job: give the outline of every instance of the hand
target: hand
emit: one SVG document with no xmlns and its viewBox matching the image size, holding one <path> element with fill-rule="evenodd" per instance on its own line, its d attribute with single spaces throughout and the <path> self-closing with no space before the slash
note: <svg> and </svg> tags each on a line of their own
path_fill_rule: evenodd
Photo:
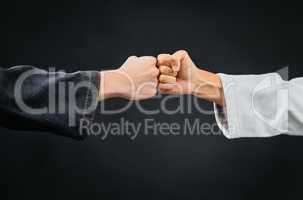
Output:
<svg viewBox="0 0 303 200">
<path fill-rule="evenodd" d="M 165 93 L 174 94 L 192 94 L 192 85 L 194 82 L 193 78 L 197 78 L 192 76 L 197 74 L 199 70 L 192 61 L 188 55 L 186 51 L 180 50 L 172 55 L 168 54 L 162 54 L 158 55 L 158 60 L 157 64 L 160 70 L 159 83 L 160 81 L 159 87 L 160 91 Z"/>
<path fill-rule="evenodd" d="M 156 66 L 157 59 L 151 56 L 146 56 L 142 57 L 130 56 L 120 68 L 116 70 L 106 71 L 101 72 L 101 78 L 100 93 L 99 98 L 100 100 L 112 97 L 119 97 L 126 98 L 130 100 L 138 100 L 147 99 L 152 97 L 156 94 L 157 90 L 159 70 Z"/>
<path fill-rule="evenodd" d="M 159 88 L 162 93 L 173 94 L 191 94 L 202 98 L 206 100 L 214 102 L 220 105 L 224 105 L 224 98 L 222 86 L 219 76 L 210 72 L 203 70 L 199 69 L 194 63 L 186 51 L 180 50 L 172 55 L 168 54 L 162 54 L 158 55 L 158 62 L 157 64 L 160 70 L 159 83 Z"/>
</svg>

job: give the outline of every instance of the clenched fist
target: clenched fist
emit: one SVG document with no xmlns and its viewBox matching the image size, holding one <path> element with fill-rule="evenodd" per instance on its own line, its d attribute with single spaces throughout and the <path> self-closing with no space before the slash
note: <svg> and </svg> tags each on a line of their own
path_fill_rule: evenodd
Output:
<svg viewBox="0 0 303 200">
<path fill-rule="evenodd" d="M 126 98 L 130 100 L 138 100 L 147 99 L 152 97 L 156 94 L 157 90 L 159 70 L 156 66 L 157 59 L 151 56 L 136 57 L 138 56 L 130 56 L 125 62 L 119 69 L 115 70 L 106 71 L 100 72 L 101 76 L 100 91 L 99 98 L 100 100 L 112 97 L 121 97 Z"/>
<path fill-rule="evenodd" d="M 192 94 L 196 96 L 200 97 L 206 100 L 214 102 L 220 105 L 224 105 L 224 97 L 223 93 L 222 86 L 219 76 L 210 72 L 203 70 L 199 69 L 194 63 L 186 51 L 180 50 L 173 54 L 162 54 L 158 55 L 158 62 L 157 64 L 160 70 L 159 83 L 159 88 L 162 93 L 173 94 Z"/>
</svg>

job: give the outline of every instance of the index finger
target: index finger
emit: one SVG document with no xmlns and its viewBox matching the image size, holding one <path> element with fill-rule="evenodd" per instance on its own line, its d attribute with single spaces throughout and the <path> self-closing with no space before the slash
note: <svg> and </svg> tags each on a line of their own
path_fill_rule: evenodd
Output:
<svg viewBox="0 0 303 200">
<path fill-rule="evenodd" d="M 157 58 L 157 65 L 160 66 L 168 66 L 172 68 L 175 72 L 179 71 L 180 67 L 180 62 L 177 57 L 175 57 L 169 54 L 159 54 Z"/>
</svg>

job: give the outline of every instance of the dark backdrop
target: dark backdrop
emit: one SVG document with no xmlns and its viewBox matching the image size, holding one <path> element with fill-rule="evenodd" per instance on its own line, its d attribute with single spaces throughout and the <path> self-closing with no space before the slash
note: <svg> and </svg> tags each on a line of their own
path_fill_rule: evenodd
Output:
<svg viewBox="0 0 303 200">
<path fill-rule="evenodd" d="M 0 65 L 6 67 L 23 64 L 33 65 L 45 69 L 51 66 L 71 72 L 77 70 L 101 70 L 118 67 L 130 55 L 151 55 L 183 49 L 188 50 L 196 63 L 212 71 L 236 74 L 265 73 L 275 71 L 288 64 L 290 68 L 290 77 L 302 76 L 302 11 L 299 6 L 288 1 L 283 3 L 277 1 L 257 3 L 253 1 L 208 1 L 149 1 L 71 1 L 39 1 L 1 2 Z M 81 142 L 47 133 L 21 132 L 0 128 L 0 165 L 1 199 L 19 197 L 28 199 L 34 197 L 54 199 L 183 199 L 254 199 L 259 198 L 272 199 L 302 199 L 303 161 L 303 138 L 299 137 L 280 136 L 266 139 L 243 139 L 229 140 L 222 136 L 139 136 L 134 142 L 127 137 L 112 137 L 104 141 L 94 137 Z M 195 110 L 190 116 L 180 114 L 173 116 L 157 114 L 154 118 L 159 121 L 173 121 L 182 122 L 183 118 L 188 117 L 192 120 L 197 118 L 214 123 L 214 115 L 203 116 Z M 133 122 L 141 122 L 146 116 L 139 114 L 137 108 L 133 107 L 125 113 L 112 116 L 102 116 L 105 121 L 119 121 L 122 116 Z M 156 107 L 160 99 L 154 99 L 143 102 L 146 107 Z M 121 105 L 121 100 L 111 100 L 107 102 L 112 107 Z M 206 107 L 211 108 L 211 104 L 200 102 Z"/>
</svg>

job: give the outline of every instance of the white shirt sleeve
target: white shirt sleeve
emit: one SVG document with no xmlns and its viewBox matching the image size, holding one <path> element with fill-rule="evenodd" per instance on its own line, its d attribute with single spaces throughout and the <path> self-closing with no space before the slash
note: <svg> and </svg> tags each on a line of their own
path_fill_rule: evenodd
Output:
<svg viewBox="0 0 303 200">
<path fill-rule="evenodd" d="M 224 135 L 228 138 L 251 137 L 268 137 L 278 135 L 283 133 L 291 135 L 303 135 L 303 78 L 297 78 L 290 81 L 285 81 L 276 73 L 268 73 L 270 74 L 254 75 L 233 75 L 219 74 L 223 85 L 225 100 L 225 106 L 221 107 L 215 104 L 214 107 L 216 120 Z"/>
</svg>

